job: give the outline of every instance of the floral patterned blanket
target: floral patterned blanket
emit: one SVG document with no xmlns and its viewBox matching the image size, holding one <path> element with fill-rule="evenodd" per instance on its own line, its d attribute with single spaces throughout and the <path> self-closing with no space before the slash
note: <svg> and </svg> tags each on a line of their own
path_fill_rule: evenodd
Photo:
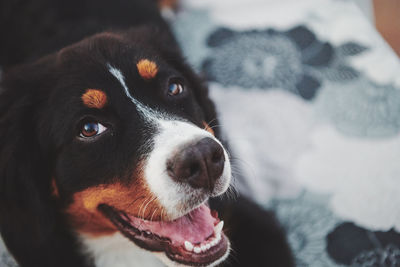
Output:
<svg viewBox="0 0 400 267">
<path fill-rule="evenodd" d="M 400 266 L 400 61 L 352 1 L 340 0 L 217 0 L 186 0 L 182 10 L 171 22 L 187 57 L 194 67 L 209 80 L 211 93 L 221 116 L 222 128 L 229 140 L 247 181 L 236 180 L 236 186 L 241 193 L 252 197 L 265 208 L 273 209 L 286 229 L 298 266 Z"/>
</svg>

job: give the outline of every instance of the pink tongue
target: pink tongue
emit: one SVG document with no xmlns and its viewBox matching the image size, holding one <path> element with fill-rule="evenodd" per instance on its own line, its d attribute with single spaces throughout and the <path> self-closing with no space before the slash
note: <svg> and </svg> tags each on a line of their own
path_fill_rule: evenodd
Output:
<svg viewBox="0 0 400 267">
<path fill-rule="evenodd" d="M 136 217 L 130 217 L 132 225 L 142 231 L 149 231 L 161 237 L 168 237 L 175 244 L 183 244 L 186 240 L 194 244 L 202 242 L 214 233 L 214 226 L 218 220 L 212 216 L 209 208 L 203 204 L 198 208 L 183 216 L 173 221 L 166 222 L 160 221 L 149 221 L 140 219 Z"/>
</svg>

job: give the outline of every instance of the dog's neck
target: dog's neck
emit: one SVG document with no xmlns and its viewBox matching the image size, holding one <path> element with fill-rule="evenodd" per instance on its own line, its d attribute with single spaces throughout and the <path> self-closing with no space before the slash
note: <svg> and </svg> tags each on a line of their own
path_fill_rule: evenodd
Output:
<svg viewBox="0 0 400 267">
<path fill-rule="evenodd" d="M 162 262 L 155 257 L 154 254 L 145 250 L 140 248 L 119 233 L 100 237 L 90 237 L 90 236 L 81 234 L 80 237 L 86 250 L 93 258 L 96 267 L 137 267 L 147 266 L 152 267 L 165 266 Z"/>
</svg>

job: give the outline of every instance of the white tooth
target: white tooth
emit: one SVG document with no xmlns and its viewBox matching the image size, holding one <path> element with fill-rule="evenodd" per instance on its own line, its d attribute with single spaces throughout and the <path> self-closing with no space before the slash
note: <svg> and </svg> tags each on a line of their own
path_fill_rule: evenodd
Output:
<svg viewBox="0 0 400 267">
<path fill-rule="evenodd" d="M 212 239 L 211 243 L 210 241 L 211 246 L 215 246 L 217 243 L 217 241 L 214 237 L 214 239 Z"/>
<path fill-rule="evenodd" d="M 206 251 L 206 246 L 205 245 L 201 245 L 201 247 L 200 247 L 203 252 Z"/>
<path fill-rule="evenodd" d="M 187 241 L 185 241 L 184 244 L 186 250 L 188 251 L 192 251 L 194 246 L 193 245 L 191 242 Z"/>
<path fill-rule="evenodd" d="M 194 247 L 194 251 L 197 255 L 198 254 L 201 252 L 201 248 L 197 246 Z"/>
<path fill-rule="evenodd" d="M 220 239 L 221 241 L 221 233 L 217 233 L 216 237 L 215 241 L 216 239 L 216 244 L 219 243 Z"/>
<path fill-rule="evenodd" d="M 221 233 L 221 232 L 223 228 L 224 223 L 225 222 L 221 221 L 214 227 L 214 231 L 216 234 Z"/>
<path fill-rule="evenodd" d="M 206 250 L 208 250 L 212 247 L 211 246 L 210 243 L 206 244 Z"/>
</svg>

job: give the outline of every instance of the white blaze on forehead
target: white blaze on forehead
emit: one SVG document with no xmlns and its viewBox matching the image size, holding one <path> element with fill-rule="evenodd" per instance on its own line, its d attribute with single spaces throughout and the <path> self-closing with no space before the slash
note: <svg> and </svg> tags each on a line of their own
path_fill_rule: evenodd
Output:
<svg viewBox="0 0 400 267">
<path fill-rule="evenodd" d="M 162 116 L 155 111 L 143 104 L 139 101 L 132 97 L 127 86 L 125 82 L 125 78 L 121 71 L 117 68 L 113 67 L 109 64 L 107 64 L 108 69 L 111 74 L 118 80 L 123 88 L 126 95 L 136 106 L 138 111 L 146 118 L 144 119 L 153 120 L 154 120 Z"/>
<path fill-rule="evenodd" d="M 151 141 L 153 145 L 153 149 L 149 154 L 144 169 L 145 179 L 150 189 L 158 199 L 171 217 L 180 217 L 205 201 L 208 196 L 200 189 L 193 189 L 187 184 L 177 183 L 168 175 L 167 168 L 167 162 L 170 157 L 185 145 L 196 142 L 207 137 L 211 138 L 224 148 L 222 144 L 210 133 L 204 129 L 198 127 L 193 124 L 167 115 L 154 110 L 132 97 L 126 84 L 124 76 L 120 70 L 107 64 L 109 71 L 120 83 L 123 88 L 126 95 L 136 107 L 138 111 L 144 119 L 157 127 L 157 132 Z M 215 184 L 214 190 L 210 195 L 217 196 L 225 192 L 229 186 L 231 178 L 231 168 L 229 158 L 225 148 L 224 153 L 225 160 L 224 169 L 222 174 Z"/>
</svg>

